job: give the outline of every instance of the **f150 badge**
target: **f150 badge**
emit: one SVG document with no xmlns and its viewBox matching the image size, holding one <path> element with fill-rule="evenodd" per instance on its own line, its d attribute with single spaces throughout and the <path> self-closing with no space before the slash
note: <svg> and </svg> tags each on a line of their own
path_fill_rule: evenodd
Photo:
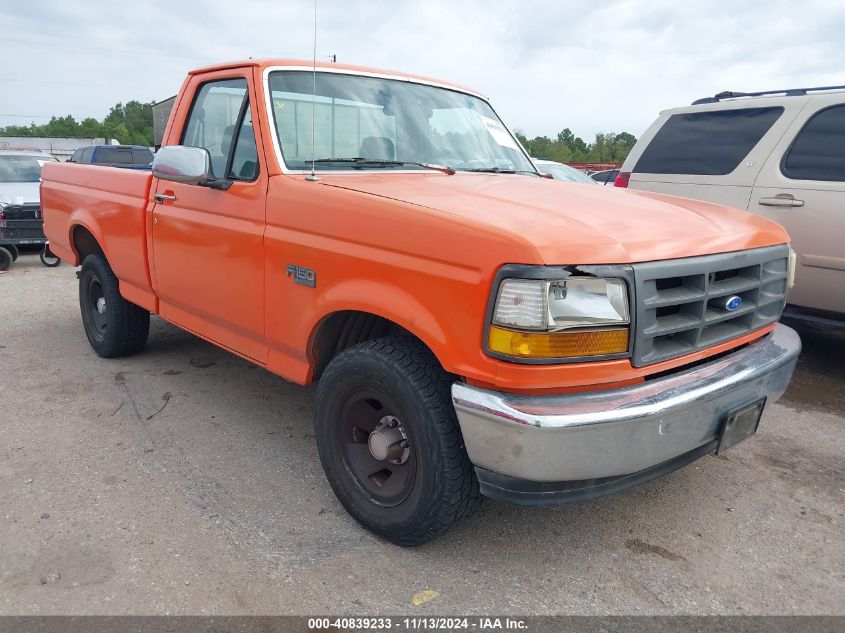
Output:
<svg viewBox="0 0 845 633">
<path fill-rule="evenodd" d="M 314 270 L 290 264 L 286 268 L 287 277 L 291 277 L 292 276 L 296 284 L 303 285 L 314 288 L 316 287 L 316 274 Z"/>
</svg>

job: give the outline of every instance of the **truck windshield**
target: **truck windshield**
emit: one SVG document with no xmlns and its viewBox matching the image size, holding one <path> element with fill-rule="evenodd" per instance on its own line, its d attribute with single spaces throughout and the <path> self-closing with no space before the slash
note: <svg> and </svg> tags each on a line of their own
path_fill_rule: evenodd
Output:
<svg viewBox="0 0 845 633">
<path fill-rule="evenodd" d="M 277 71 L 270 74 L 269 83 L 276 129 L 285 164 L 290 170 L 310 170 L 312 157 L 317 171 L 354 170 L 426 169 L 413 163 L 443 165 L 458 170 L 490 170 L 501 173 L 536 172 L 511 134 L 486 102 L 474 96 L 454 90 L 398 80 L 353 75 L 317 72 L 314 92 L 314 77 L 310 71 Z"/>
<path fill-rule="evenodd" d="M 50 156 L 41 157 L 14 155 L 0 155 L 0 182 L 38 182 L 40 178 L 41 170 L 42 165 L 46 162 L 52 162 L 56 160 Z"/>
</svg>

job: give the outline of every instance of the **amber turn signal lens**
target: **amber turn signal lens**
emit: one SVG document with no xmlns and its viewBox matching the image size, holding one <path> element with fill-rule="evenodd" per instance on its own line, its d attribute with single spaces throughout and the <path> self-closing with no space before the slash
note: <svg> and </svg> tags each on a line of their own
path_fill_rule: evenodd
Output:
<svg viewBox="0 0 845 633">
<path fill-rule="evenodd" d="M 491 351 L 510 356 L 522 358 L 571 358 L 618 354 L 628 352 L 629 333 L 627 328 L 557 332 L 522 332 L 491 326 L 489 331 L 488 346 Z"/>
</svg>

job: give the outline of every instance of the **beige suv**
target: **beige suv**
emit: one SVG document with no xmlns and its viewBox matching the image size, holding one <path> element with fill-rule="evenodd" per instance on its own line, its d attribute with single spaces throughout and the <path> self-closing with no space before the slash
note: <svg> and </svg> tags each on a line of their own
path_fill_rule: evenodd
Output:
<svg viewBox="0 0 845 633">
<path fill-rule="evenodd" d="M 796 285 L 789 291 L 788 300 L 793 309 L 787 312 L 817 321 L 845 320 L 845 86 L 746 93 L 727 92 L 696 101 L 692 105 L 663 111 L 639 140 L 624 163 L 615 185 L 711 201 L 744 209 L 777 221 L 789 231 L 797 258 Z"/>
</svg>

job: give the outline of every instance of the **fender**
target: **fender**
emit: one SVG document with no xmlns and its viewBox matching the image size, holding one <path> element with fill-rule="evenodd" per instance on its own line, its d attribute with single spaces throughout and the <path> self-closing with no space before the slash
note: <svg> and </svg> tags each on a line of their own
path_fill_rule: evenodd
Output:
<svg viewBox="0 0 845 633">
<path fill-rule="evenodd" d="M 73 257 L 65 260 L 73 266 L 78 266 L 82 264 L 74 240 L 74 232 L 78 226 L 86 229 L 94 238 L 118 278 L 120 294 L 127 300 L 155 314 L 159 314 L 159 302 L 157 297 L 152 291 L 147 280 L 147 287 L 142 287 L 127 280 L 121 262 L 112 257 L 111 244 L 102 237 L 109 234 L 103 231 L 100 224 L 95 215 L 85 208 L 77 208 L 70 214 L 68 222 L 69 229 L 68 240 L 69 249 Z M 65 259 L 62 254 L 66 249 L 60 249 L 56 254 Z"/>
<path fill-rule="evenodd" d="M 107 260 L 111 262 L 108 246 L 102 238 L 103 233 L 99 224 L 95 216 L 88 209 L 78 208 L 71 212 L 68 219 L 68 228 L 67 243 L 70 249 L 73 253 L 73 259 L 67 261 L 74 266 L 81 265 L 79 253 L 77 252 L 74 237 L 74 233 L 77 227 L 81 227 L 85 229 L 92 235 L 103 252 Z"/>
<path fill-rule="evenodd" d="M 320 328 L 331 315 L 344 311 L 356 311 L 369 313 L 395 323 L 419 338 L 435 355 L 447 371 L 453 370 L 444 363 L 447 338 L 443 325 L 423 303 L 407 290 L 386 281 L 356 278 L 344 280 L 326 289 L 314 304 L 314 309 L 292 316 L 290 326 L 292 330 L 286 338 L 290 341 L 307 341 L 306 346 L 293 348 L 276 344 L 272 345 L 268 361 L 268 369 L 303 384 L 311 383 L 317 361 L 313 349 L 316 336 Z"/>
</svg>

